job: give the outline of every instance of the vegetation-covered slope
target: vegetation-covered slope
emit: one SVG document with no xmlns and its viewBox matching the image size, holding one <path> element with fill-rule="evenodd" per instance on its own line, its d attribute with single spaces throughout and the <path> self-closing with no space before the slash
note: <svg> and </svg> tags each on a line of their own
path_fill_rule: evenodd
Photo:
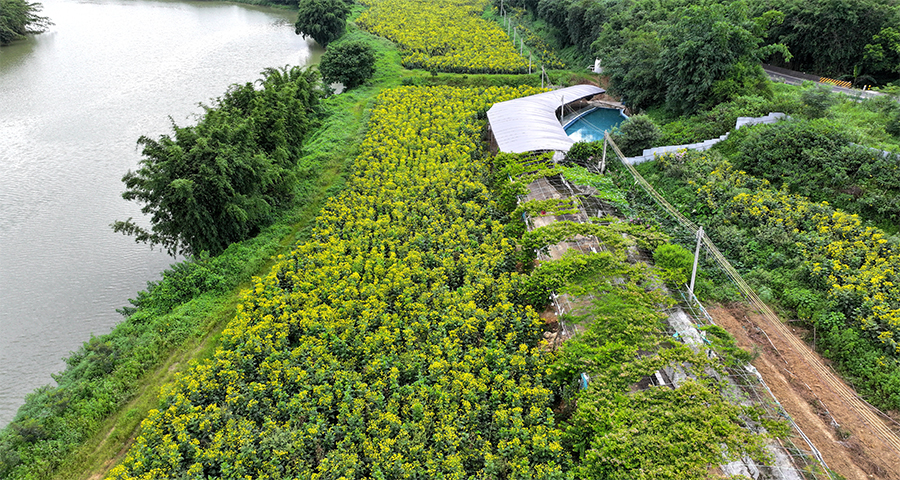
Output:
<svg viewBox="0 0 900 480">
<path fill-rule="evenodd" d="M 739 170 L 717 152 L 703 153 L 684 152 L 643 166 L 648 179 L 680 209 L 705 226 L 708 234 L 760 289 L 764 300 L 778 301 L 814 326 L 817 332 L 817 346 L 829 357 L 835 360 L 844 374 L 870 402 L 884 409 L 900 409 L 900 277 L 900 243 L 879 229 L 867 225 L 858 217 L 835 209 L 826 202 L 817 203 L 772 187 L 770 183 Z"/>
<path fill-rule="evenodd" d="M 269 478 L 327 476 L 351 478 L 466 478 L 473 475 L 556 478 L 567 461 L 548 406 L 551 392 L 544 383 L 547 358 L 539 354 L 540 322 L 534 312 L 516 305 L 515 248 L 503 235 L 503 226 L 492 218 L 487 188 L 479 181 L 484 167 L 479 154 L 476 118 L 492 102 L 526 94 L 527 90 L 498 89 L 402 88 L 385 92 L 372 116 L 369 133 L 346 191 L 329 203 L 320 216 L 312 239 L 284 258 L 246 296 L 239 316 L 232 322 L 214 359 L 195 367 L 164 392 L 161 409 L 151 412 L 126 461 L 113 472 L 112 478 L 157 478 L 182 475 Z"/>
</svg>

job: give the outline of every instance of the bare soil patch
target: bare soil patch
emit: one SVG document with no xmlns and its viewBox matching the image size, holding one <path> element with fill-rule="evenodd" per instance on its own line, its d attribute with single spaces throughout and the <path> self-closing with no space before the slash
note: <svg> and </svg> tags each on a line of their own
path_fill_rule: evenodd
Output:
<svg viewBox="0 0 900 480">
<path fill-rule="evenodd" d="M 847 479 L 891 479 L 900 480 L 900 454 L 874 433 L 860 415 L 848 405 L 819 378 L 819 374 L 777 334 L 768 335 L 761 327 L 765 325 L 765 320 L 739 303 L 724 307 L 719 306 L 708 309 L 715 322 L 736 337 L 738 345 L 759 355 L 752 363 L 760 372 L 777 399 L 820 452 L 830 468 Z"/>
</svg>

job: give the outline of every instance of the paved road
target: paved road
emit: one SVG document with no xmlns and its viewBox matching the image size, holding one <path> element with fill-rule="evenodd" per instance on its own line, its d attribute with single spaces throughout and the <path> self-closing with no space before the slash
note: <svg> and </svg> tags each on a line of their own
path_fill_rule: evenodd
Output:
<svg viewBox="0 0 900 480">
<path fill-rule="evenodd" d="M 853 97 L 870 98 L 885 94 L 869 90 L 865 91 L 857 89 L 846 88 L 820 82 L 818 83 L 831 86 L 833 91 L 845 94 Z M 793 85 L 799 85 L 808 80 L 782 73 L 770 70 L 764 67 L 764 70 L 771 80 L 773 81 L 785 83 Z"/>
</svg>

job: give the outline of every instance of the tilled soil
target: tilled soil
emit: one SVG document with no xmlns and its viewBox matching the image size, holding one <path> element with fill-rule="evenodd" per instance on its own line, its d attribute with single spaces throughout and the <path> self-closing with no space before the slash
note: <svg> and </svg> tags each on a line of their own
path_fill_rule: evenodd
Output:
<svg viewBox="0 0 900 480">
<path fill-rule="evenodd" d="M 759 354 L 753 362 L 780 403 L 821 453 L 829 468 L 848 479 L 889 479 L 900 480 L 900 453 L 889 445 L 871 429 L 864 419 L 827 385 L 809 363 L 794 351 L 780 334 L 764 331 L 765 321 L 742 305 L 737 304 L 708 309 L 716 323 L 734 335 L 740 347 Z"/>
</svg>

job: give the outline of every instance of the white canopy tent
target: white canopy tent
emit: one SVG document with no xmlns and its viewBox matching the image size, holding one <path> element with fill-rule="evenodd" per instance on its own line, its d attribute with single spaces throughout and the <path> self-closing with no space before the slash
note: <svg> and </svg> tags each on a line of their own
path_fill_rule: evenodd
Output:
<svg viewBox="0 0 900 480">
<path fill-rule="evenodd" d="M 575 142 L 567 136 L 556 115 L 556 111 L 564 102 L 567 104 L 588 97 L 604 93 L 604 89 L 591 85 L 579 85 L 494 104 L 487 113 L 491 130 L 501 152 L 512 153 L 522 153 L 534 151 L 556 151 L 567 152 Z"/>
</svg>

